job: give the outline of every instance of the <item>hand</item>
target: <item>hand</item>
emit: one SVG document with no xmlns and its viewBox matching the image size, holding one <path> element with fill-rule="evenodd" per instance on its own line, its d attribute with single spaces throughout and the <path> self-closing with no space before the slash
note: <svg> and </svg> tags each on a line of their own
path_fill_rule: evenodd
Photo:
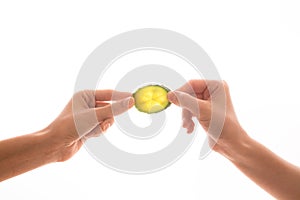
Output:
<svg viewBox="0 0 300 200">
<path fill-rule="evenodd" d="M 175 91 L 167 93 L 169 101 L 183 108 L 182 113 L 183 127 L 186 128 L 188 133 L 191 133 L 194 129 L 194 122 L 192 121 L 192 117 L 196 117 L 204 129 L 208 133 L 209 143 L 212 149 L 221 153 L 225 151 L 232 145 L 241 141 L 246 135 L 239 123 L 234 110 L 231 100 L 228 86 L 224 81 L 202 80 L 190 80 L 190 81 Z M 224 122 L 220 133 L 216 133 L 210 130 L 214 128 L 210 129 L 212 113 L 218 118 L 220 118 L 220 123 Z M 213 113 L 212 106 L 215 108 Z"/>
<path fill-rule="evenodd" d="M 134 105 L 134 100 L 131 93 L 114 91 L 112 90 L 100 90 L 94 91 L 90 90 L 87 90 L 76 93 L 56 120 L 53 122 L 46 128 L 48 133 L 51 134 L 51 138 L 59 150 L 60 154 L 58 161 L 65 161 L 74 155 L 81 147 L 84 141 L 89 138 L 98 136 L 106 131 L 114 122 L 114 116 L 122 113 L 126 111 Z M 111 104 L 108 102 L 113 100 L 118 100 Z"/>
</svg>

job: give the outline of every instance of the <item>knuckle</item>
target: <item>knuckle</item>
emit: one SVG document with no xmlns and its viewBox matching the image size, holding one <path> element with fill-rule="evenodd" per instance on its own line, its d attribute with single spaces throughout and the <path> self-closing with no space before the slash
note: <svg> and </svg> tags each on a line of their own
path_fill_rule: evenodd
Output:
<svg viewBox="0 0 300 200">
<path fill-rule="evenodd" d="M 188 81 L 188 84 L 191 85 L 197 80 L 194 79 L 192 79 Z"/>
<path fill-rule="evenodd" d="M 94 91 L 92 90 L 83 90 L 76 92 L 73 96 L 73 101 L 78 101 L 83 103 L 84 102 L 90 107 L 94 107 L 95 105 L 95 98 Z"/>
</svg>

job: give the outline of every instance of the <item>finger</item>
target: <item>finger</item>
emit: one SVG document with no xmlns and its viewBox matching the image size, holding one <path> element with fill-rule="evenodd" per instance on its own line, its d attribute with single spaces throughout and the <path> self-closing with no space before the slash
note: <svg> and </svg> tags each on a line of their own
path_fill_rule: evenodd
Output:
<svg viewBox="0 0 300 200">
<path fill-rule="evenodd" d="M 96 126 L 87 133 L 84 135 L 85 136 L 81 138 L 85 140 L 84 141 L 92 137 L 98 137 L 103 132 L 100 126 L 100 124 L 99 124 Z"/>
<path fill-rule="evenodd" d="M 192 119 L 193 115 L 188 109 L 183 108 L 182 111 L 182 119 L 183 121 L 186 120 Z"/>
<path fill-rule="evenodd" d="M 202 80 L 198 79 L 200 80 L 191 80 L 187 83 L 185 84 L 181 87 L 176 90 L 177 91 L 184 92 L 189 94 L 200 99 L 208 100 L 214 92 L 223 87 L 224 87 L 224 83 L 223 81 L 215 80 Z"/>
<path fill-rule="evenodd" d="M 182 126 L 187 129 L 187 133 L 189 133 L 193 132 L 195 124 L 194 123 L 192 119 L 193 115 L 190 111 L 184 108 L 182 111 L 182 122 L 183 122 Z"/>
<path fill-rule="evenodd" d="M 86 134 L 85 134 L 83 138 L 86 140 L 87 139 L 93 137 L 97 137 L 106 132 L 109 127 L 114 123 L 114 119 L 113 118 L 109 118 L 105 120 L 99 124 L 91 130 Z"/>
<path fill-rule="evenodd" d="M 132 96 L 132 94 L 128 92 L 124 92 L 112 90 L 95 90 L 95 97 L 96 101 L 106 101 L 115 100 L 119 100 Z"/>
<path fill-rule="evenodd" d="M 194 94 L 202 94 L 207 88 L 207 84 L 206 80 L 202 80 L 200 79 L 198 80 L 191 80 L 189 81 L 185 84 L 176 90 L 177 91 L 179 91 L 187 93 L 191 95 Z"/>
<path fill-rule="evenodd" d="M 191 120 L 186 128 L 187 130 L 188 135 L 189 134 L 193 132 L 194 130 L 195 125 L 193 121 Z"/>
<path fill-rule="evenodd" d="M 198 99 L 186 93 L 177 91 L 173 91 L 175 92 L 169 92 L 168 95 L 168 100 L 176 105 L 186 109 L 190 111 L 194 116 L 199 117 L 200 115 L 201 109 L 202 111 L 205 107 L 205 101 L 200 99 Z"/>
<path fill-rule="evenodd" d="M 96 103 L 95 107 L 103 107 L 109 105 L 110 103 L 98 101 L 96 101 Z"/>
<path fill-rule="evenodd" d="M 106 119 L 111 118 L 112 118 L 117 115 L 119 115 L 131 108 L 134 104 L 134 100 L 132 97 L 128 97 L 128 98 L 118 101 L 110 105 L 109 105 L 102 107 L 95 108 L 98 121 L 101 122 Z"/>
<path fill-rule="evenodd" d="M 103 133 L 107 131 L 107 129 L 111 127 L 114 122 L 114 118 L 109 118 L 105 120 L 100 124 L 101 131 L 103 132 Z"/>
<path fill-rule="evenodd" d="M 189 119 L 191 120 L 184 120 L 183 123 L 183 128 L 186 128 L 187 129 L 187 133 L 189 133 L 193 132 L 195 124 L 194 124 L 193 120 Z"/>
<path fill-rule="evenodd" d="M 184 108 L 182 110 L 182 124 L 184 128 L 187 128 L 192 120 L 192 118 L 193 114 L 188 110 Z"/>
</svg>

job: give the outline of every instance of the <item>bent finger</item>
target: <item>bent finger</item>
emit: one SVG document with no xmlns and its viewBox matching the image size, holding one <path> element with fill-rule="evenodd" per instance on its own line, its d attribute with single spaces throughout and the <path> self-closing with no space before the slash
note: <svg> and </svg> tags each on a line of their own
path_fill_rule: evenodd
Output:
<svg viewBox="0 0 300 200">
<path fill-rule="evenodd" d="M 189 81 L 185 84 L 180 87 L 181 88 L 176 89 L 176 91 L 184 92 L 189 94 L 195 96 L 194 94 L 201 94 L 205 91 L 207 87 L 207 83 L 206 80 L 200 79 L 198 80 L 191 80 Z"/>
<path fill-rule="evenodd" d="M 101 130 L 103 133 L 107 131 L 112 125 L 114 122 L 114 118 L 107 118 L 109 119 L 105 119 L 100 125 Z"/>
<path fill-rule="evenodd" d="M 192 119 L 193 115 L 190 111 L 184 108 L 182 110 L 182 126 L 187 129 L 187 133 L 189 133 L 193 132 L 195 124 L 194 123 Z"/>
</svg>

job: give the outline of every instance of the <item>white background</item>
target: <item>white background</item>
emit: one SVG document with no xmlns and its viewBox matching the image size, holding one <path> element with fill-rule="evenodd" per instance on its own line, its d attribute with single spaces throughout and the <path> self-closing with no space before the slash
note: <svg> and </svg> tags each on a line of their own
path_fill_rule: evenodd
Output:
<svg viewBox="0 0 300 200">
<path fill-rule="evenodd" d="M 208 1 L 111 1 L 52 1 L 46 4 L 39 1 L 1 1 L 0 8 L 0 139 L 3 139 L 40 130 L 51 122 L 59 113 L 72 95 L 76 78 L 82 64 L 88 55 L 100 44 L 114 35 L 134 29 L 151 27 L 169 29 L 182 33 L 197 42 L 210 56 L 216 65 L 222 77 L 229 83 L 235 108 L 241 123 L 250 135 L 284 158 L 300 166 L 300 150 L 298 143 L 300 130 L 299 125 L 300 97 L 299 93 L 300 41 L 300 8 L 296 0 L 274 1 L 257 0 L 251 1 L 218 1 L 214 0 Z M 51 164 L 0 183 L 0 199 L 120 199 L 273 199 L 249 180 L 224 158 L 214 153 L 201 162 L 198 158 L 203 132 L 200 130 L 196 139 L 189 151 L 180 160 L 170 167 L 157 173 L 145 175 L 130 175 L 118 173 L 103 166 L 97 162 L 83 149 L 70 160 L 64 163 Z"/>
</svg>

